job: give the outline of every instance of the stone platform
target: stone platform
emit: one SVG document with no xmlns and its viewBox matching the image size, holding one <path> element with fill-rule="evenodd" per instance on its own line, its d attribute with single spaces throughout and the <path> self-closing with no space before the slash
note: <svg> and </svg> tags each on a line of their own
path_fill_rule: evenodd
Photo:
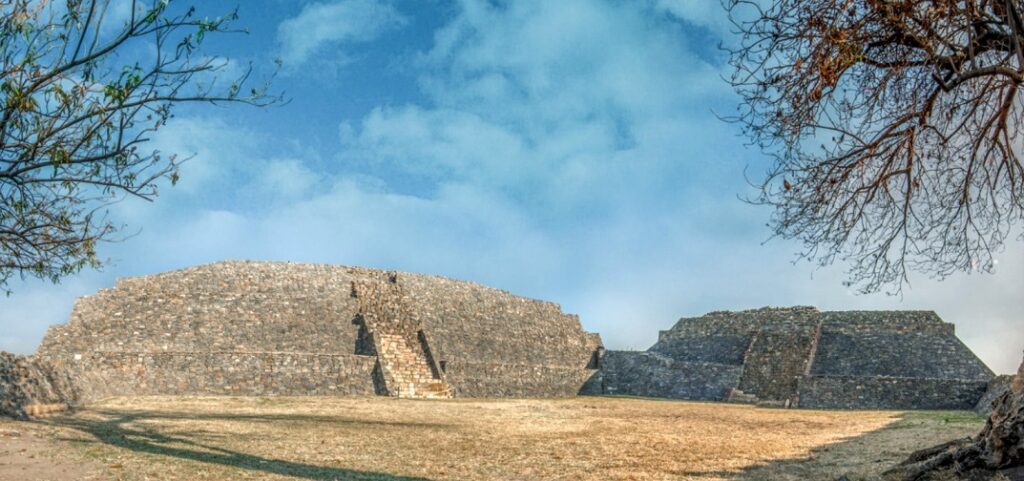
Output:
<svg viewBox="0 0 1024 481">
<path fill-rule="evenodd" d="M 114 287 L 77 300 L 69 324 L 51 327 L 34 357 L 68 373 L 84 400 L 116 395 L 230 394 L 235 395 L 383 395 L 406 397 L 573 397 L 595 371 L 594 359 L 602 344 L 598 335 L 584 332 L 577 316 L 563 313 L 557 304 L 519 297 L 503 291 L 441 277 L 327 265 L 234 261 L 204 265 L 167 273 L 119 280 Z"/>
<path fill-rule="evenodd" d="M 723 401 L 733 400 L 785 407 L 876 409 L 973 409 L 988 387 L 993 374 L 956 336 L 953 325 L 944 322 L 932 311 L 867 311 L 823 312 L 811 307 L 787 308 L 765 308 L 738 312 L 718 311 L 701 317 L 680 319 L 672 329 L 660 333 L 658 342 L 645 352 L 610 351 L 605 354 L 600 373 L 588 385 L 586 391 L 597 394 L 623 394 L 684 399 Z"/>
</svg>

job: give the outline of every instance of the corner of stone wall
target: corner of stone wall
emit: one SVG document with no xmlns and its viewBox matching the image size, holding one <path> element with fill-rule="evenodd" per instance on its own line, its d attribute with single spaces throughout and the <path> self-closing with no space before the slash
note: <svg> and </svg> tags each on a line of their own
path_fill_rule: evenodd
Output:
<svg viewBox="0 0 1024 481">
<path fill-rule="evenodd" d="M 62 366 L 37 357 L 17 355 L 0 351 L 0 416 L 6 416 L 18 419 L 27 419 L 69 409 L 79 401 L 79 392 L 69 371 Z"/>
</svg>

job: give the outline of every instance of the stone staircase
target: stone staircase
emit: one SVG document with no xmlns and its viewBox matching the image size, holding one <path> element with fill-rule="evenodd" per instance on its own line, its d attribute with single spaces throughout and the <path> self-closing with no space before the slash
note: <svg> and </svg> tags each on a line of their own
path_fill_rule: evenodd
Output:
<svg viewBox="0 0 1024 481">
<path fill-rule="evenodd" d="M 434 374 L 426 354 L 419 344 L 410 342 L 409 336 L 399 333 L 378 331 L 375 336 L 378 352 L 378 357 L 387 385 L 389 395 L 405 398 L 451 398 L 448 387 L 444 381 Z"/>
<path fill-rule="evenodd" d="M 432 359 L 428 343 L 418 320 L 409 315 L 404 306 L 402 293 L 396 274 L 389 274 L 383 279 L 353 283 L 353 295 L 359 299 L 360 315 L 376 354 L 385 393 L 389 396 L 407 398 L 452 398 L 452 390 L 443 378 L 443 374 Z"/>
</svg>

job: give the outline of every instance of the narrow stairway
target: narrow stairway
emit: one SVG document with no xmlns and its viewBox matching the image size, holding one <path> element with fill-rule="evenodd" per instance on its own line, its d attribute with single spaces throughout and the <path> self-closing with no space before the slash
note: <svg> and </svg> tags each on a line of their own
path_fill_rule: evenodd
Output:
<svg viewBox="0 0 1024 481">
<path fill-rule="evenodd" d="M 437 379 L 429 365 L 429 362 L 419 343 L 413 344 L 407 335 L 396 333 L 387 333 L 379 331 L 376 334 L 379 343 L 378 354 L 380 363 L 386 377 L 390 377 L 388 387 L 389 393 L 398 397 L 409 398 L 445 398 L 450 397 L 446 384 L 441 379 Z"/>
<path fill-rule="evenodd" d="M 403 296 L 396 274 L 389 274 L 385 279 L 353 282 L 353 294 L 359 299 L 361 320 L 372 338 L 387 396 L 407 398 L 451 398 L 452 393 L 441 372 L 431 366 L 429 349 L 418 321 L 407 314 L 403 304 Z"/>
</svg>

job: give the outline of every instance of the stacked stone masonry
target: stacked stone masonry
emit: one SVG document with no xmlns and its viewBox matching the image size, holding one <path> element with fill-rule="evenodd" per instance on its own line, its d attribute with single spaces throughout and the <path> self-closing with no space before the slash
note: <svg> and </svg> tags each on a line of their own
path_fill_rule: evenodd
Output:
<svg viewBox="0 0 1024 481">
<path fill-rule="evenodd" d="M 972 409 L 986 391 L 992 372 L 955 336 L 954 327 L 929 311 L 867 311 L 823 312 L 811 307 L 767 308 L 739 312 L 717 311 L 698 318 L 683 318 L 671 329 L 660 333 L 658 342 L 645 353 L 610 351 L 603 357 L 601 373 L 586 387 L 589 393 L 621 394 L 707 400 L 753 400 L 766 405 L 820 408 L 890 409 Z"/>
<path fill-rule="evenodd" d="M 80 393 L 74 382 L 66 371 L 43 360 L 27 356 L 20 356 L 0 351 L 0 415 L 22 419 L 62 411 L 77 403 L 80 397 Z"/>
<path fill-rule="evenodd" d="M 602 370 L 587 384 L 584 394 L 628 395 L 696 400 L 721 401 L 725 392 L 738 384 L 742 370 L 742 366 L 696 361 L 679 361 L 655 352 L 607 351 L 602 360 Z"/>
<path fill-rule="evenodd" d="M 822 312 L 810 307 L 768 308 L 738 312 L 718 311 L 696 318 L 682 318 L 646 352 L 604 351 L 599 335 L 584 332 L 577 316 L 563 313 L 558 305 L 519 297 L 499 290 L 440 277 L 328 265 L 233 261 L 204 265 L 167 273 L 119 280 L 114 287 L 78 300 L 67 325 L 51 327 L 34 357 L 0 357 L 0 414 L 27 416 L 30 409 L 43 410 L 116 395 L 382 395 L 402 397 L 546 397 L 585 394 L 614 394 L 820 408 L 971 409 L 988 390 L 992 374 L 955 335 L 953 326 L 927 311 Z"/>
<path fill-rule="evenodd" d="M 439 277 L 338 266 L 265 262 L 231 261 L 193 267 L 168 273 L 119 280 L 115 286 L 77 301 L 68 324 L 50 327 L 35 357 L 67 371 L 86 400 L 118 395 L 230 394 L 235 395 L 385 395 L 409 397 L 574 396 L 595 371 L 594 356 L 602 349 L 599 336 L 584 332 L 577 317 L 563 313 L 557 304 L 523 298 L 495 289 Z"/>
<path fill-rule="evenodd" d="M 361 324 L 360 333 L 369 338 L 359 344 L 372 344 L 377 356 L 378 368 L 383 385 L 378 387 L 379 392 L 398 397 L 451 397 L 451 391 L 443 377 L 443 372 L 434 363 L 424 331 L 418 320 L 407 311 L 402 288 L 397 279 L 397 274 L 385 274 L 379 279 L 360 280 L 353 283 L 353 295 L 359 299 L 359 311 L 356 322 Z"/>
</svg>

